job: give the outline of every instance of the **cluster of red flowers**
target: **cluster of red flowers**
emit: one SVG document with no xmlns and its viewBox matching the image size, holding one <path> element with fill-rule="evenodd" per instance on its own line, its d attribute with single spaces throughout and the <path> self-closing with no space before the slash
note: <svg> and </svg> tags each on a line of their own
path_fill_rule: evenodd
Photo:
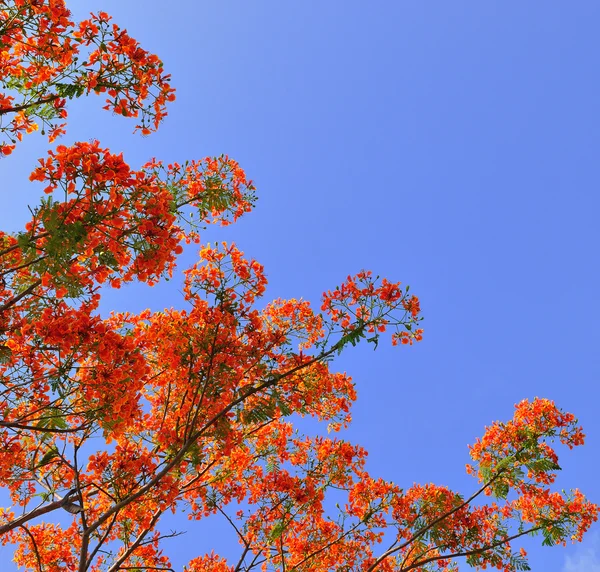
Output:
<svg viewBox="0 0 600 572">
<path fill-rule="evenodd" d="M 39 129 L 47 130 L 51 142 L 64 132 L 68 99 L 93 92 L 107 95 L 105 108 L 121 115 L 139 118 L 137 128 L 145 135 L 156 129 L 166 114 L 166 103 L 175 99 L 174 91 L 158 57 L 145 51 L 126 31 L 111 23 L 111 17 L 102 11 L 75 25 L 63 0 L 13 1 L 4 0 L 0 5 L 0 81 L 7 89 L 4 93 L 0 92 L 0 117 L 10 119 L 0 125 L 4 140 L 0 144 L 0 154 L 9 155 L 25 133 L 30 133 Z"/>
<path fill-rule="evenodd" d="M 413 341 L 422 341 L 423 330 L 414 326 L 419 323 L 420 303 L 417 297 L 409 294 L 409 287 L 403 290 L 400 283 L 390 283 L 385 277 L 378 283 L 378 277 L 373 278 L 371 271 L 363 271 L 353 277 L 348 276 L 346 281 L 334 290 L 325 292 L 321 309 L 326 312 L 334 323 L 338 323 L 343 333 L 357 335 L 357 331 L 373 334 L 369 341 L 377 342 L 379 335 L 389 328 L 395 328 L 392 338 L 392 345 L 399 343 L 412 345 Z M 400 319 L 398 315 L 400 309 L 405 310 Z"/>
</svg>

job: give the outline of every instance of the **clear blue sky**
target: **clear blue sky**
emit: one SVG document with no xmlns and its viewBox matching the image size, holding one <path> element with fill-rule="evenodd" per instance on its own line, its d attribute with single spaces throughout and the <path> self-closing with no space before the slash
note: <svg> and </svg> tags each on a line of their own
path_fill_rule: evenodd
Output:
<svg viewBox="0 0 600 572">
<path fill-rule="evenodd" d="M 244 252 L 264 263 L 270 282 L 268 297 L 304 297 L 317 303 L 321 293 L 363 267 L 408 284 L 421 299 L 426 339 L 414 348 L 358 348 L 336 363 L 353 375 L 360 393 L 348 437 L 369 449 L 369 471 L 403 485 L 433 481 L 468 493 L 476 484 L 464 471 L 468 446 L 492 420 L 510 418 L 514 403 L 526 397 L 548 397 L 580 418 L 588 436 L 586 447 L 563 454 L 559 486 L 579 488 L 600 503 L 599 327 L 600 319 L 599 222 L 600 79 L 598 70 L 600 3 L 591 0 L 508 2 L 401 2 L 233 0 L 225 2 L 87 0 L 85 9 L 105 10 L 147 49 L 161 55 L 179 93 L 160 132 L 145 139 L 131 135 L 132 123 L 100 111 L 100 98 L 73 103 L 70 128 L 62 143 L 96 138 L 137 166 L 153 156 L 169 161 L 226 153 L 239 161 L 259 188 L 257 209 L 235 226 L 205 234 L 207 240 L 235 240 Z M 0 223 L 16 231 L 27 217 L 26 201 L 36 202 L 41 190 L 27 182 L 27 175 L 48 146 L 40 136 L 31 136 L 10 158 L 0 163 L 4 194 Z M 578 548 L 537 548 L 539 537 L 526 542 L 534 572 L 600 572 L 600 536 L 595 535 Z M 113 308 L 133 310 L 180 305 L 180 294 L 172 286 L 118 291 L 106 299 Z M 205 525 L 172 542 L 177 568 L 196 554 L 236 542 Z M 6 549 L 0 551 L 0 570 L 11 570 Z"/>
</svg>

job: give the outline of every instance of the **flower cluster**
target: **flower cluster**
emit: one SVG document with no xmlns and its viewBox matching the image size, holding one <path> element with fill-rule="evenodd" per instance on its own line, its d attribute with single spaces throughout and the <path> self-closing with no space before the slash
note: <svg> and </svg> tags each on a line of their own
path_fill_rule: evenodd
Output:
<svg viewBox="0 0 600 572">
<path fill-rule="evenodd" d="M 7 1 L 0 3 L 0 24 L 2 49 L 0 57 L 0 83 L 5 91 L 0 93 L 0 117 L 8 119 L 0 125 L 4 141 L 0 142 L 0 154 L 9 155 L 25 133 L 30 133 L 42 127 L 52 141 L 65 132 L 66 104 L 68 99 L 94 93 L 107 95 L 105 108 L 123 116 L 140 118 L 137 128 L 145 135 L 156 129 L 166 114 L 166 104 L 175 99 L 174 90 L 159 58 L 143 49 L 126 31 L 111 23 L 111 17 L 101 11 L 76 25 L 63 0 L 41 0 L 33 2 L 18 0 Z"/>
</svg>

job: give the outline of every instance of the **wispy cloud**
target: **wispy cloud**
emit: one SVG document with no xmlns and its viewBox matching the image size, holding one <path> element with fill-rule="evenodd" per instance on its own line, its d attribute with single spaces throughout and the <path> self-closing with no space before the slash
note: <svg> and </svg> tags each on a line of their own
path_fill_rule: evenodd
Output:
<svg viewBox="0 0 600 572">
<path fill-rule="evenodd" d="M 562 572 L 600 572 L 600 536 L 597 532 L 585 540 L 585 546 L 581 546 L 577 548 L 574 554 L 566 557 Z"/>
</svg>

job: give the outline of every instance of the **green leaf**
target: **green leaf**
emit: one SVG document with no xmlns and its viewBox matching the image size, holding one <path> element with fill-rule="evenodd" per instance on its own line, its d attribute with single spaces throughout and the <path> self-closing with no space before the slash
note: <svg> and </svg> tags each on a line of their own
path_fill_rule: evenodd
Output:
<svg viewBox="0 0 600 572">
<path fill-rule="evenodd" d="M 4 345 L 0 345 L 0 364 L 5 364 L 9 362 L 12 356 L 12 351 L 8 346 Z"/>
<path fill-rule="evenodd" d="M 56 448 L 52 448 L 43 456 L 38 465 L 38 468 L 42 467 L 48 464 L 55 458 L 59 455 L 58 451 Z"/>
<path fill-rule="evenodd" d="M 285 529 L 285 524 L 282 522 L 278 522 L 271 530 L 269 534 L 269 539 L 271 540 L 275 540 L 279 538 L 281 536 Z"/>
<path fill-rule="evenodd" d="M 66 421 L 64 417 L 58 415 L 51 418 L 48 424 L 49 429 L 50 428 L 57 429 L 66 429 L 68 426 Z"/>
<path fill-rule="evenodd" d="M 510 488 L 508 484 L 501 482 L 494 487 L 494 492 L 495 496 L 502 499 L 506 499 L 508 495 Z"/>
<path fill-rule="evenodd" d="M 59 96 L 71 99 L 75 97 L 81 97 L 85 92 L 85 88 L 81 85 L 71 84 L 59 83 L 55 85 L 56 91 Z"/>
<path fill-rule="evenodd" d="M 292 411 L 288 405 L 284 400 L 278 399 L 277 402 L 277 406 L 283 416 L 288 416 L 292 414 Z"/>
<path fill-rule="evenodd" d="M 23 250 L 28 249 L 26 248 L 31 247 L 31 239 L 29 234 L 27 233 L 18 233 L 17 236 L 17 243 L 19 247 Z"/>
<path fill-rule="evenodd" d="M 513 554 L 510 559 L 510 563 L 512 567 L 516 570 L 523 571 L 530 571 L 531 569 L 528 564 L 525 558 L 519 554 Z"/>
<path fill-rule="evenodd" d="M 269 457 L 266 464 L 267 470 L 268 473 L 277 472 L 279 469 L 279 465 L 278 460 L 274 457 Z"/>
<path fill-rule="evenodd" d="M 537 472 L 545 472 L 557 470 L 561 470 L 560 466 L 551 460 L 546 458 L 536 460 L 532 461 L 526 464 L 527 468 Z"/>
</svg>

